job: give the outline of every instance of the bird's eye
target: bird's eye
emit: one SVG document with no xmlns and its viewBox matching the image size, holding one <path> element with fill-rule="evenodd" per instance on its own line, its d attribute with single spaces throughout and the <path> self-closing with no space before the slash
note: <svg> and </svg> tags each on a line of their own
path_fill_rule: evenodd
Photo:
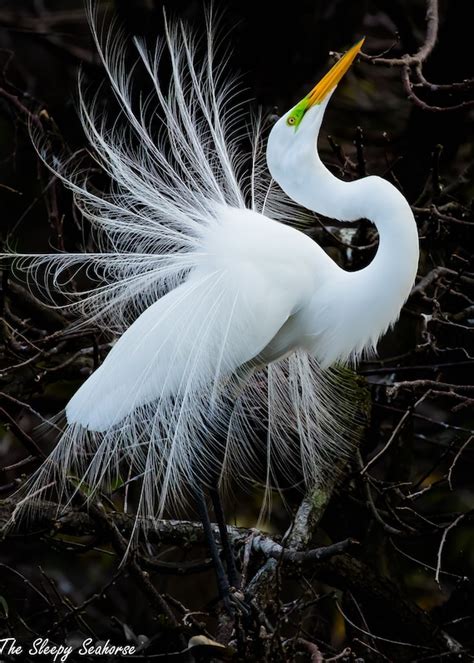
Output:
<svg viewBox="0 0 474 663">
<path fill-rule="evenodd" d="M 287 120 L 287 124 L 291 126 L 295 125 L 296 120 L 294 116 L 290 116 Z"/>
</svg>

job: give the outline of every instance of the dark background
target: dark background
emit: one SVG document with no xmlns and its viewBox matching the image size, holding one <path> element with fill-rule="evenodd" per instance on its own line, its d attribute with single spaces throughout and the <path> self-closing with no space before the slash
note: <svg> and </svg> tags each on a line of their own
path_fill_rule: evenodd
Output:
<svg viewBox="0 0 474 663">
<path fill-rule="evenodd" d="M 416 88 L 423 103 L 447 110 L 432 111 L 408 98 L 401 79 L 401 67 L 362 62 L 355 64 L 330 102 L 318 145 L 324 161 L 339 176 L 350 180 L 366 173 L 385 176 L 401 189 L 415 209 L 421 239 L 420 286 L 409 300 L 396 327 L 381 343 L 379 359 L 359 366 L 370 387 L 373 411 L 361 450 L 364 465 L 394 435 L 391 446 L 363 479 L 356 461 L 334 495 L 314 542 L 327 543 L 351 537 L 361 542 L 353 557 L 367 566 L 350 568 L 346 575 L 336 566 L 291 573 L 281 591 L 279 612 L 291 615 L 282 625 L 274 608 L 268 612 L 282 642 L 298 637 L 316 643 L 324 661 L 350 647 L 343 660 L 471 660 L 474 622 L 474 536 L 472 532 L 474 448 L 473 386 L 472 163 L 472 85 Z M 103 77 L 81 1 L 0 2 L 0 184 L 2 237 L 22 250 L 81 249 L 81 237 L 70 197 L 39 162 L 28 134 L 28 123 L 40 122 L 54 135 L 53 147 L 82 155 L 85 145 L 76 110 L 78 67 L 93 90 Z M 26 640 L 73 611 L 53 636 L 60 642 L 90 633 L 118 642 L 150 640 L 142 656 L 180 650 L 176 634 L 168 632 L 126 567 L 112 586 L 102 589 L 117 570 L 118 556 L 104 534 L 86 537 L 56 534 L 50 527 L 7 535 L 0 550 L 0 630 Z M 300 0 L 296 3 L 226 2 L 221 25 L 232 47 L 229 69 L 241 72 L 245 93 L 269 120 L 305 95 L 332 62 L 328 51 L 342 51 L 366 34 L 365 53 L 393 57 L 415 52 L 425 38 L 425 1 Z M 65 322 L 33 301 L 5 268 L 2 289 L 3 341 L 2 349 L 0 465 L 11 469 L 0 471 L 0 497 L 7 498 L 38 463 L 23 433 L 45 450 L 53 443 L 51 436 L 36 436 L 39 420 L 30 408 L 47 418 L 60 410 L 107 350 L 108 338 L 97 331 L 63 342 L 59 336 Z M 440 2 L 440 28 L 436 46 L 422 69 L 425 77 L 436 85 L 460 82 L 473 76 L 472 37 L 474 3 L 461 0 Z M 337 223 L 326 220 L 327 233 L 315 218 L 311 233 L 345 269 L 358 269 L 372 259 L 377 238 L 368 222 L 361 222 L 350 238 L 356 248 L 347 251 L 348 236 Z M 200 617 L 214 634 L 212 571 L 181 577 L 151 576 L 156 587 L 191 609 L 203 611 Z M 99 5 L 117 16 L 127 32 L 153 37 L 163 31 L 162 2 L 119 0 Z M 232 498 L 226 507 L 234 523 L 246 528 L 255 525 L 261 495 L 258 490 Z M 247 656 L 256 660 L 309 660 L 310 649 L 268 649 L 248 646 Z M 203 30 L 202 2 L 165 2 L 168 9 Z M 407 605 L 425 610 L 432 633 L 446 632 L 461 646 L 460 655 L 420 628 Z M 277 501 L 269 528 L 276 536 L 283 533 L 291 515 Z M 188 560 L 189 550 L 179 546 L 159 552 L 165 560 Z M 393 584 L 399 605 L 390 605 L 383 593 L 385 580 Z M 442 570 L 437 584 L 435 577 L 442 542 Z M 289 493 L 290 507 L 296 508 L 301 495 Z M 80 615 L 72 608 L 90 599 Z M 363 568 L 373 574 L 364 588 Z M 206 552 L 194 547 L 191 560 Z M 113 104 L 105 87 L 103 104 Z M 294 612 L 287 606 L 299 600 Z M 396 428 L 407 411 L 402 428 Z"/>
</svg>

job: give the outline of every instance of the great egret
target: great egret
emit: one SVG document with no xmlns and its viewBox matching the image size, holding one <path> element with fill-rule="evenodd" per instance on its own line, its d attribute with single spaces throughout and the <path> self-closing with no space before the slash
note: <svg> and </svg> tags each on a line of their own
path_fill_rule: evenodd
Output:
<svg viewBox="0 0 474 663">
<path fill-rule="evenodd" d="M 249 477 L 260 460 L 256 427 L 267 426 L 263 469 L 269 485 L 282 470 L 293 476 L 295 466 L 309 485 L 333 471 L 333 459 L 348 450 L 352 395 L 338 373 L 337 366 L 361 357 L 397 318 L 414 282 L 419 255 L 416 225 L 407 201 L 389 182 L 375 176 L 348 183 L 339 180 L 322 165 L 315 147 L 327 102 L 360 49 L 362 41 L 349 50 L 310 93 L 275 124 L 268 139 L 267 164 L 274 179 L 292 200 L 321 214 L 349 222 L 365 216 L 376 224 L 381 246 L 370 266 L 357 272 L 344 272 L 310 237 L 291 224 L 297 210 L 265 175 L 258 120 L 249 131 L 254 145 L 250 173 L 242 159 L 234 83 L 224 80 L 222 68 L 214 63 L 214 35 L 209 23 L 204 58 L 187 27 L 167 22 L 164 42 L 151 55 L 140 39 L 133 41 L 154 92 L 145 100 L 132 98 L 132 75 L 126 67 L 121 36 L 101 41 L 93 25 L 94 38 L 123 117 L 109 124 L 94 99 L 89 105 L 80 91 L 80 110 L 84 129 L 100 163 L 112 182 L 110 192 L 100 194 L 85 177 L 49 160 L 50 166 L 74 193 L 76 203 L 95 231 L 98 252 L 15 256 L 37 281 L 46 267 L 46 285 L 66 292 L 71 273 L 84 263 L 101 284 L 71 301 L 83 320 L 93 319 L 121 335 L 101 366 L 82 385 L 66 407 L 67 424 L 58 445 L 27 486 L 28 493 L 20 505 L 33 504 L 53 482 L 64 489 L 71 475 L 91 494 L 106 481 L 142 479 L 137 514 L 153 519 L 160 516 L 166 506 L 182 502 L 193 487 Z M 171 65 L 171 82 L 163 90 L 158 71 L 161 52 L 166 47 Z"/>
</svg>

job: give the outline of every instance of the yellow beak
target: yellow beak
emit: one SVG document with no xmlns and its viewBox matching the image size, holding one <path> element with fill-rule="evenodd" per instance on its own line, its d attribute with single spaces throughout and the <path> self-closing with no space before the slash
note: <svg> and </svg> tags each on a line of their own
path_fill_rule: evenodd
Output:
<svg viewBox="0 0 474 663">
<path fill-rule="evenodd" d="M 307 97 L 310 107 L 316 104 L 320 104 L 331 91 L 335 88 L 349 68 L 361 49 L 365 39 L 364 37 L 345 53 L 331 69 L 311 91 Z"/>
</svg>

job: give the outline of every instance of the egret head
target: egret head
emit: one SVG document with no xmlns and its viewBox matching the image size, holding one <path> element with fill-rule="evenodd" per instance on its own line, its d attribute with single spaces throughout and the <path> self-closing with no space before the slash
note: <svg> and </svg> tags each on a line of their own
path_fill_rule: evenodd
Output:
<svg viewBox="0 0 474 663">
<path fill-rule="evenodd" d="M 297 159 L 301 149 L 314 149 L 314 141 L 309 141 L 310 136 L 316 139 L 327 104 L 336 87 L 351 65 L 364 43 L 363 38 L 341 57 L 338 61 L 307 95 L 277 121 L 270 133 L 267 146 L 267 160 L 270 171 L 274 177 L 278 181 L 273 172 L 279 166 L 288 166 L 292 155 Z"/>
</svg>

